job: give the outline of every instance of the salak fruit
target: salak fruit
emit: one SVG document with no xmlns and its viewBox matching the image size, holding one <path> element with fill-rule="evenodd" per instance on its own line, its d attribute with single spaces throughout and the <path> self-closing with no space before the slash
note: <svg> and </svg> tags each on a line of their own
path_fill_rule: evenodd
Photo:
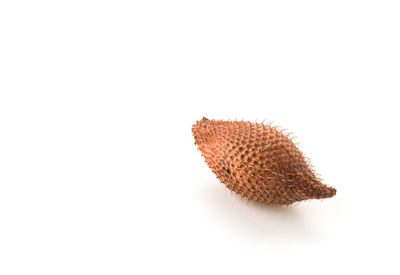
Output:
<svg viewBox="0 0 400 275">
<path fill-rule="evenodd" d="M 292 141 L 290 137 L 275 127 L 261 123 L 255 123 L 239 121 L 220 121 L 203 118 L 192 125 L 192 132 L 197 146 L 208 165 L 220 181 L 226 185 L 229 189 L 248 199 L 264 203 L 278 205 L 289 205 L 295 202 L 310 199 L 321 199 L 333 197 L 336 193 L 336 189 L 323 184 L 301 152 Z"/>
</svg>

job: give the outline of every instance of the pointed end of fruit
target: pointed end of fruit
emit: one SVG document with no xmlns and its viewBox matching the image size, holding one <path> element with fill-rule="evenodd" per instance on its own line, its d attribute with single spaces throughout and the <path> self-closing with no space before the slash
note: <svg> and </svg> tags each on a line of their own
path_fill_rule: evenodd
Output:
<svg viewBox="0 0 400 275">
<path fill-rule="evenodd" d="M 303 191 L 304 196 L 305 194 L 306 199 L 324 199 L 334 197 L 336 194 L 336 189 L 332 187 L 328 186 L 317 181 L 318 182 L 313 182 L 309 184 L 307 188 Z"/>
<path fill-rule="evenodd" d="M 331 198 L 335 196 L 336 194 L 336 189 L 332 187 L 326 186 L 325 186 L 323 190 L 322 189 L 318 197 L 316 198 L 318 199 L 322 199 Z"/>
<path fill-rule="evenodd" d="M 319 184 L 318 185 L 314 187 L 311 194 L 311 198 L 316 199 L 323 199 L 330 198 L 336 195 L 336 189 L 327 185 Z"/>
</svg>

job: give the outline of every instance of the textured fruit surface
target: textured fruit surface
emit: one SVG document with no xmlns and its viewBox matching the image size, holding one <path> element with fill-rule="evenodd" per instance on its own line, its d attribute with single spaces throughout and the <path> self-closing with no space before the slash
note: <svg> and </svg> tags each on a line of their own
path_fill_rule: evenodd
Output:
<svg viewBox="0 0 400 275">
<path fill-rule="evenodd" d="M 322 184 L 320 179 L 315 174 L 301 152 L 289 137 L 276 128 L 264 124 L 239 121 L 217 121 L 204 118 L 193 125 L 192 132 L 197 146 L 208 165 L 220 181 L 233 191 L 244 197 L 255 201 L 278 205 L 288 205 L 301 200 L 330 198 L 336 194 L 336 189 Z"/>
</svg>

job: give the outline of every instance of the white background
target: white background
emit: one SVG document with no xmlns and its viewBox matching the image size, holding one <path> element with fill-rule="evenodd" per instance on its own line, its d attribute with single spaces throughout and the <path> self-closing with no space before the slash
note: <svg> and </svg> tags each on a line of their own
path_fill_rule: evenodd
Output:
<svg viewBox="0 0 400 275">
<path fill-rule="evenodd" d="M 218 1 L 0 1 L 0 274 L 342 274 L 346 273 L 399 274 L 399 179 L 400 5 L 398 1 Z M 241 119 L 253 121 L 272 121 L 296 135 L 301 148 L 327 184 L 337 188 L 337 195 L 332 199 L 302 202 L 289 207 L 269 207 L 249 203 L 232 194 L 215 177 L 194 145 L 190 126 L 204 115 L 211 119 Z"/>
</svg>

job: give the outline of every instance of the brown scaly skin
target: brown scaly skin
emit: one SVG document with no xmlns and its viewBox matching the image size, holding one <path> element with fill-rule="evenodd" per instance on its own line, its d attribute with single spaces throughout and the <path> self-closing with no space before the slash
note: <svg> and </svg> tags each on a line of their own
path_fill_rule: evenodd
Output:
<svg viewBox="0 0 400 275">
<path fill-rule="evenodd" d="M 218 179 L 231 190 L 246 198 L 259 202 L 277 205 L 289 205 L 295 202 L 310 199 L 321 199 L 333 197 L 336 193 L 336 189 L 323 184 L 310 167 L 302 154 L 289 137 L 273 127 L 258 123 L 238 121 L 217 121 L 204 118 L 191 127 L 195 142 L 209 166 L 216 175 Z"/>
</svg>

